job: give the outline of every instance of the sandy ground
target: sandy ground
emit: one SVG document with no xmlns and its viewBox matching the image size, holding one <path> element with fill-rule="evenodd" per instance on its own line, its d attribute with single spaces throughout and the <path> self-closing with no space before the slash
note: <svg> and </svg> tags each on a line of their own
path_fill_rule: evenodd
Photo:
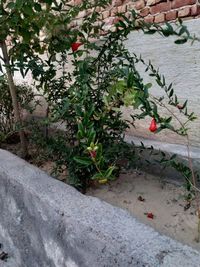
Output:
<svg viewBox="0 0 200 267">
<path fill-rule="evenodd" d="M 173 184 L 163 180 L 158 177 L 137 171 L 133 171 L 121 175 L 119 179 L 109 184 L 90 189 L 87 194 L 93 196 L 97 197 L 113 205 L 127 210 L 142 222 L 151 226 L 159 232 L 191 246 L 199 250 L 200 250 L 200 244 L 196 240 L 198 233 L 197 229 L 198 227 L 198 219 L 196 213 L 195 204 L 194 202 L 188 210 L 183 210 L 187 203 L 185 199 L 186 191 L 184 187 Z M 153 219 L 147 217 L 147 213 L 153 213 Z"/>
</svg>

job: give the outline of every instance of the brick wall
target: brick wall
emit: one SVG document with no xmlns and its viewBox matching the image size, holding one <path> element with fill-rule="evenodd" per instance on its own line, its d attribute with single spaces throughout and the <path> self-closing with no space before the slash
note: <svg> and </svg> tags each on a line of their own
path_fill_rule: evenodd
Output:
<svg viewBox="0 0 200 267">
<path fill-rule="evenodd" d="M 187 19 L 195 18 L 200 16 L 200 0 L 113 0 L 112 3 L 106 10 L 104 9 L 99 10 L 102 14 L 102 18 L 104 22 L 108 25 L 112 25 L 116 22 L 115 15 L 118 12 L 122 12 L 129 16 L 130 14 L 130 10 L 134 9 L 148 22 L 154 22 L 161 23 L 165 21 L 172 21 L 178 18 L 183 18 L 181 19 L 189 18 Z M 75 26 L 80 25 L 82 19 L 86 14 L 80 13 L 78 20 L 74 21 Z M 81 0 L 73 0 L 69 3 L 77 5 L 81 3 Z"/>
</svg>

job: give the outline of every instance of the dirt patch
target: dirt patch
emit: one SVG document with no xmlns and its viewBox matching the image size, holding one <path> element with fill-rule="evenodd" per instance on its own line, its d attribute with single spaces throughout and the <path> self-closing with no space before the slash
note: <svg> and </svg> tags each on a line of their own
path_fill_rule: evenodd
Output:
<svg viewBox="0 0 200 267">
<path fill-rule="evenodd" d="M 185 244 L 187 244 L 199 250 L 200 250 L 200 243 L 196 242 L 197 232 L 198 220 L 194 203 L 188 208 L 185 198 L 186 191 L 184 186 L 179 186 L 165 181 L 161 178 L 137 171 L 132 171 L 121 175 L 119 179 L 109 184 L 96 188 L 91 188 L 86 194 L 97 197 L 113 205 L 127 210 L 138 219 L 142 222 L 151 226 L 159 232 L 169 236 Z"/>
</svg>

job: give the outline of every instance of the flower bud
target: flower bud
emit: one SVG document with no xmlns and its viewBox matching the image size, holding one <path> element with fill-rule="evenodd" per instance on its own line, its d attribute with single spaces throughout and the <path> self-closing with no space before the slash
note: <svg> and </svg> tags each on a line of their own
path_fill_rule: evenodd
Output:
<svg viewBox="0 0 200 267">
<path fill-rule="evenodd" d="M 76 42 L 74 43 L 72 43 L 71 46 L 73 52 L 76 52 L 78 49 L 82 44 L 83 43 Z"/>
<path fill-rule="evenodd" d="M 155 118 L 153 118 L 150 125 L 149 129 L 151 132 L 155 132 L 157 130 L 157 126 Z"/>
<path fill-rule="evenodd" d="M 93 151 L 89 151 L 91 158 L 95 159 L 97 154 L 95 150 L 91 150 Z"/>
</svg>

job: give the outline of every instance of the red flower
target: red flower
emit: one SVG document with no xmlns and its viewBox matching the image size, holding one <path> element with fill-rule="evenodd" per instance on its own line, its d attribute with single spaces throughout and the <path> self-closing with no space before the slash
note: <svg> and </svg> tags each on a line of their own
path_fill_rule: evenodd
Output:
<svg viewBox="0 0 200 267">
<path fill-rule="evenodd" d="M 153 118 L 150 125 L 149 129 L 151 132 L 155 132 L 157 130 L 157 126 L 155 118 Z"/>
<path fill-rule="evenodd" d="M 147 213 L 146 216 L 147 214 L 147 218 L 154 219 L 154 214 L 152 213 Z"/>
<path fill-rule="evenodd" d="M 83 43 L 76 42 L 74 43 L 72 43 L 71 46 L 73 52 L 76 52 L 78 49 L 82 44 Z"/>
<path fill-rule="evenodd" d="M 92 158 L 96 158 L 97 153 L 95 152 L 97 151 L 93 150 L 89 152 L 91 157 Z"/>
</svg>

